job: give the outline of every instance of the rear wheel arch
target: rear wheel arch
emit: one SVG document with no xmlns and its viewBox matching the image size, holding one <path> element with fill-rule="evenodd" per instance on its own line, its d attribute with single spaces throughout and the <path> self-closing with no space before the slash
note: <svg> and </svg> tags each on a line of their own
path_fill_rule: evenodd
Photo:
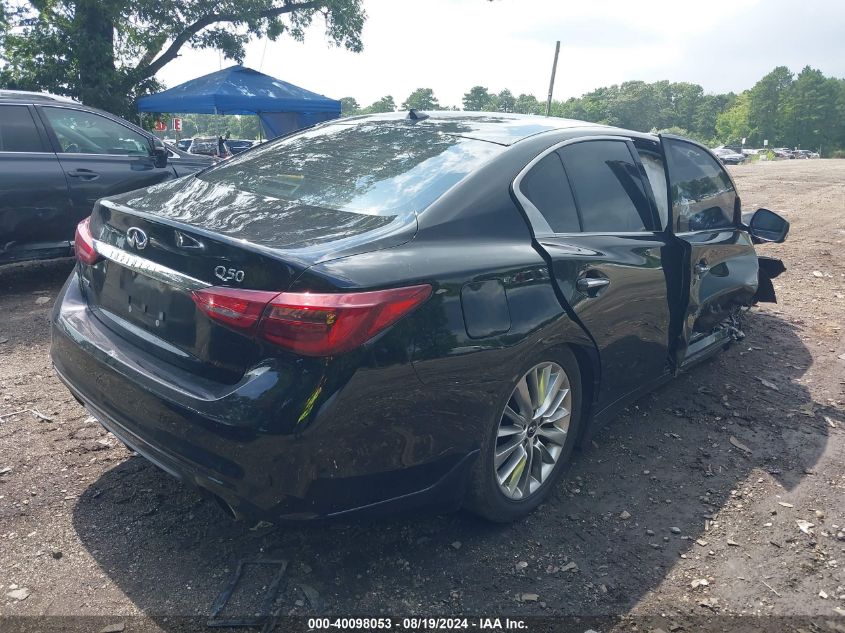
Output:
<svg viewBox="0 0 845 633">
<path fill-rule="evenodd" d="M 471 472 L 464 506 L 471 511 L 494 522 L 509 522 L 520 519 L 534 510 L 552 494 L 559 478 L 569 468 L 572 451 L 580 435 L 583 418 L 581 409 L 582 405 L 581 370 L 573 349 L 566 343 L 560 342 L 549 345 L 536 345 L 524 354 L 508 388 L 499 395 L 494 414 L 485 426 L 480 446 L 481 450 Z M 563 452 L 553 472 L 540 489 L 530 497 L 520 500 L 507 500 L 498 489 L 493 458 L 496 445 L 500 420 L 516 386 L 535 366 L 549 363 L 556 364 L 565 372 L 572 390 L 571 421 L 575 426 L 569 439 L 562 448 Z"/>
<path fill-rule="evenodd" d="M 568 347 L 575 358 L 580 373 L 581 385 L 581 422 L 576 447 L 582 447 L 582 443 L 591 435 L 589 429 L 591 425 L 594 399 L 599 387 L 598 382 L 600 374 L 600 368 L 598 354 L 594 348 L 589 348 L 583 345 L 569 344 Z"/>
<path fill-rule="evenodd" d="M 552 350 L 561 347 L 566 348 L 573 354 L 578 365 L 582 384 L 584 411 L 588 416 L 591 411 L 593 399 L 598 392 L 598 385 L 601 375 L 601 356 L 594 340 L 583 324 L 571 315 L 568 310 L 563 309 L 552 327 L 554 331 L 550 332 L 534 345 L 527 355 L 533 355 L 541 354 L 544 349 Z"/>
<path fill-rule="evenodd" d="M 582 448 L 592 436 L 592 415 L 594 411 L 594 400 L 599 391 L 599 385 L 601 373 L 601 366 L 599 353 L 592 341 L 571 341 L 556 343 L 547 347 L 551 354 L 558 348 L 564 349 L 572 354 L 578 367 L 581 391 L 581 403 L 580 420 L 576 448 Z"/>
</svg>

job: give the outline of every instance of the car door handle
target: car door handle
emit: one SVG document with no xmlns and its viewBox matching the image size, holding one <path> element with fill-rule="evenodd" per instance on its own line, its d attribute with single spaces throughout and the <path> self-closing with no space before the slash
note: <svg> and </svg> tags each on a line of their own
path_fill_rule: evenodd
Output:
<svg viewBox="0 0 845 633">
<path fill-rule="evenodd" d="M 580 277 L 576 283 L 576 288 L 580 291 L 590 296 L 594 296 L 600 289 L 609 285 L 610 283 L 610 279 L 603 277 Z"/>
<path fill-rule="evenodd" d="M 91 170 L 85 169 L 78 169 L 67 172 L 67 175 L 72 177 L 79 178 L 85 180 L 95 180 L 99 178 L 100 174 Z"/>
</svg>

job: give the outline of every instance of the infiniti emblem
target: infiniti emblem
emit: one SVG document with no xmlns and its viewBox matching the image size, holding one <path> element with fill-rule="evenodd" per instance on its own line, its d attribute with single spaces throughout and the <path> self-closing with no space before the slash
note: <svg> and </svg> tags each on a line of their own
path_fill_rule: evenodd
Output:
<svg viewBox="0 0 845 633">
<path fill-rule="evenodd" d="M 146 234 L 142 229 L 135 227 L 130 227 L 126 233 L 126 238 L 129 245 L 139 250 L 143 250 L 148 245 L 148 238 Z"/>
</svg>

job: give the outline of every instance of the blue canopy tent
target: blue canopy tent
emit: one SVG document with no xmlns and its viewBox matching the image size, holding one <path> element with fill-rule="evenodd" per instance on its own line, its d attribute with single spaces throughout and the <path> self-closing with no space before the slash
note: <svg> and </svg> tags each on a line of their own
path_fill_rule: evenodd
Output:
<svg viewBox="0 0 845 633">
<path fill-rule="evenodd" d="M 196 113 L 205 114 L 257 114 L 269 139 L 323 121 L 340 117 L 341 101 L 334 100 L 243 66 L 236 65 L 189 81 L 162 92 L 139 99 L 138 108 L 140 112 Z"/>
</svg>

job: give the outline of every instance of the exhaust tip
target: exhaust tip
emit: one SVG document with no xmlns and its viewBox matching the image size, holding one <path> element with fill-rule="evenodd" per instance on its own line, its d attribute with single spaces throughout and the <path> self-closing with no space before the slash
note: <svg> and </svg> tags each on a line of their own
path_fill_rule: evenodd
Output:
<svg viewBox="0 0 845 633">
<path fill-rule="evenodd" d="M 202 487 L 198 487 L 201 496 L 213 501 L 229 518 L 236 521 L 240 521 L 244 519 L 244 515 L 233 507 L 228 502 L 218 495 Z"/>
<path fill-rule="evenodd" d="M 241 516 L 230 504 L 220 497 L 211 493 L 215 501 L 225 514 L 227 514 L 231 519 L 236 521 L 241 520 Z"/>
</svg>

